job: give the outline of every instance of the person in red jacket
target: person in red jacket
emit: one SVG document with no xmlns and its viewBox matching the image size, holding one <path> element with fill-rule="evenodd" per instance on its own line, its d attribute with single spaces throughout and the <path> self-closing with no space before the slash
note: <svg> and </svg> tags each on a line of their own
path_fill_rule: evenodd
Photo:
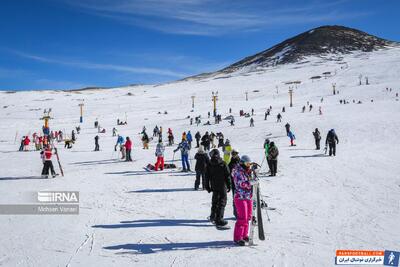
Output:
<svg viewBox="0 0 400 267">
<path fill-rule="evenodd" d="M 53 179 L 56 175 L 55 170 L 54 172 L 54 167 L 52 163 L 51 156 L 52 158 L 52 151 L 50 146 L 46 146 L 44 150 L 41 153 L 43 162 L 42 177 L 48 177 L 50 168 Z"/>
<path fill-rule="evenodd" d="M 29 146 L 30 142 L 30 140 L 28 136 L 26 136 L 24 140 L 24 150 L 27 151 L 28 151 Z"/>
<path fill-rule="evenodd" d="M 132 161 L 131 156 L 132 142 L 129 137 L 126 137 L 125 147 L 126 153 L 126 161 Z"/>
</svg>

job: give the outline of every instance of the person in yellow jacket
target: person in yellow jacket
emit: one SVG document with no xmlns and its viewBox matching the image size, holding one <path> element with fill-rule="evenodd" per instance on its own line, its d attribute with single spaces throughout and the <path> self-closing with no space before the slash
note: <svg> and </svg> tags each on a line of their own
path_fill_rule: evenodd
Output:
<svg viewBox="0 0 400 267">
<path fill-rule="evenodd" d="M 226 139 L 225 143 L 223 147 L 224 158 L 223 156 L 223 158 L 225 163 L 228 164 L 229 164 L 231 157 L 231 155 L 232 147 L 231 147 L 229 139 Z"/>
</svg>

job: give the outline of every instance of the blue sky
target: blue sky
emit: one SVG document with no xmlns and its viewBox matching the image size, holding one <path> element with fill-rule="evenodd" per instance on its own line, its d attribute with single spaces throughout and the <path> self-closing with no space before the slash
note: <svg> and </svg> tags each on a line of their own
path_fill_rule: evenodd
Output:
<svg viewBox="0 0 400 267">
<path fill-rule="evenodd" d="M 3 0 L 0 4 L 0 90 L 66 89 L 79 88 L 90 86 L 103 86 L 107 87 L 121 85 L 159 83 L 183 78 L 187 76 L 220 69 L 242 58 L 264 50 L 290 37 L 314 27 L 337 24 L 356 28 L 384 38 L 400 41 L 399 19 L 400 1 L 396 0 L 375 1 L 365 0 L 299 1 L 291 0 L 269 1 L 241 0 L 40 0 Z"/>
</svg>

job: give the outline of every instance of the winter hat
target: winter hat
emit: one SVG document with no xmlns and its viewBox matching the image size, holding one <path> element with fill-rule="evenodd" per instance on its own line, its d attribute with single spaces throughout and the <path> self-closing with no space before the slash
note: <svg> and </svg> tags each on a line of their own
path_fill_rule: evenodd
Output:
<svg viewBox="0 0 400 267">
<path fill-rule="evenodd" d="M 209 153 L 210 157 L 213 158 L 218 158 L 220 157 L 220 153 L 218 149 L 212 149 Z"/>
<path fill-rule="evenodd" d="M 251 160 L 249 156 L 245 155 L 243 155 L 242 157 L 241 155 L 240 161 L 244 163 L 251 163 Z"/>
</svg>

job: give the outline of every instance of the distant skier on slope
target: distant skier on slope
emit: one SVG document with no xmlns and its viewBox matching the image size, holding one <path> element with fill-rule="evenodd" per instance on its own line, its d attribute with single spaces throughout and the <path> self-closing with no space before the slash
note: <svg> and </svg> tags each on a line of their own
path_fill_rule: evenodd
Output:
<svg viewBox="0 0 400 267">
<path fill-rule="evenodd" d="M 99 137 L 97 134 L 94 139 L 95 141 L 95 147 L 94 151 L 99 151 Z"/>
<path fill-rule="evenodd" d="M 315 141 L 316 146 L 316 150 L 320 150 L 320 144 L 321 136 L 319 131 L 317 127 L 313 133 L 313 134 Z"/>
<path fill-rule="evenodd" d="M 329 156 L 335 156 L 336 154 L 336 144 L 340 143 L 334 129 L 331 129 L 328 133 L 326 139 L 325 146 L 326 148 L 329 144 Z"/>
<path fill-rule="evenodd" d="M 158 168 L 160 168 L 161 172 L 164 168 L 164 154 L 165 148 L 161 141 L 157 144 L 155 154 L 157 158 L 157 160 L 155 166 L 155 171 L 158 171 Z"/>
<path fill-rule="evenodd" d="M 206 182 L 205 187 L 208 193 L 213 192 L 212 197 L 212 202 L 211 213 L 209 219 L 213 223 L 218 227 L 226 226 L 228 222 L 224 218 L 224 212 L 227 201 L 227 192 L 229 192 L 231 187 L 230 174 L 229 170 L 227 166 L 220 156 L 218 149 L 214 149 L 210 151 L 210 155 L 211 159 L 206 168 L 205 181 Z"/>
<path fill-rule="evenodd" d="M 290 144 L 291 146 L 295 146 L 294 141 L 296 138 L 293 132 L 290 130 L 288 134 L 288 136 L 290 140 Z"/>
<path fill-rule="evenodd" d="M 278 112 L 277 118 L 277 122 L 281 122 L 282 118 L 282 115 L 279 113 Z"/>
<path fill-rule="evenodd" d="M 195 135 L 196 143 L 196 148 L 199 148 L 200 144 L 199 141 L 200 143 L 201 135 L 199 131 L 197 131 Z"/>
<path fill-rule="evenodd" d="M 289 134 L 290 128 L 290 124 L 288 123 L 286 123 L 285 126 L 287 137 Z"/>
<path fill-rule="evenodd" d="M 210 137 L 208 131 L 206 131 L 206 132 L 201 139 L 201 145 L 203 145 L 204 149 L 206 152 L 210 151 Z"/>
</svg>

